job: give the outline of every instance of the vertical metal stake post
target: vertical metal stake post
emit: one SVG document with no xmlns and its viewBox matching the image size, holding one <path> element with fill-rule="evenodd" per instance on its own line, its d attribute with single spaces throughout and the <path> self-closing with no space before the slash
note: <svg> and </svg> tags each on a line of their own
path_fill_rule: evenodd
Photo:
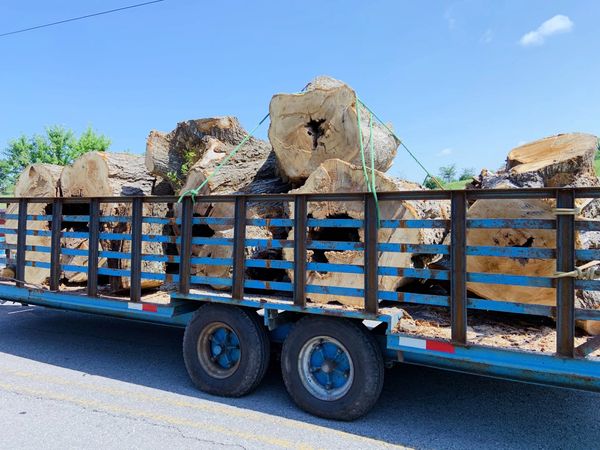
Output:
<svg viewBox="0 0 600 450">
<path fill-rule="evenodd" d="M 88 267 L 87 290 L 87 295 L 91 297 L 97 296 L 98 268 L 98 249 L 99 241 L 100 223 L 99 219 L 100 213 L 100 203 L 98 198 L 91 198 L 89 204 L 89 218 L 88 251 Z"/>
<path fill-rule="evenodd" d="M 378 237 L 377 208 L 373 194 L 365 194 L 364 207 L 365 211 L 364 218 L 365 241 L 364 246 L 364 289 L 365 311 L 372 314 L 378 314 Z"/>
<path fill-rule="evenodd" d="M 141 301 L 142 252 L 142 233 L 143 211 L 143 197 L 137 197 L 132 200 L 131 234 L 131 256 L 130 279 L 130 300 L 133 302 L 137 302 Z"/>
<path fill-rule="evenodd" d="M 61 268 L 60 262 L 61 248 L 62 211 L 63 202 L 61 198 L 58 198 L 53 200 L 52 209 L 51 238 L 50 272 L 50 290 L 57 291 L 59 287 Z"/>
<path fill-rule="evenodd" d="M 181 229 L 179 277 L 179 293 L 183 295 L 189 294 L 190 286 L 191 263 L 192 231 L 193 205 L 192 198 L 188 196 L 185 196 L 182 201 Z"/>
<path fill-rule="evenodd" d="M 466 244 L 467 228 L 466 219 L 467 201 L 465 191 L 453 191 L 451 194 L 451 246 L 450 251 L 451 263 L 451 337 L 453 342 L 457 344 L 466 344 L 467 338 L 467 302 L 466 279 Z"/>
<path fill-rule="evenodd" d="M 235 200 L 234 227 L 233 264 L 232 289 L 232 298 L 235 300 L 242 300 L 244 295 L 245 269 L 245 246 L 246 234 L 246 198 L 243 196 L 238 196 Z"/>
<path fill-rule="evenodd" d="M 306 237 L 307 217 L 307 201 L 305 195 L 297 195 L 294 200 L 294 291 L 294 305 L 303 308 L 306 306 L 306 276 L 307 254 Z"/>
<path fill-rule="evenodd" d="M 574 357 L 574 318 L 575 282 L 573 277 L 557 278 L 556 285 L 557 307 L 557 322 L 556 326 L 557 336 L 557 354 L 566 357 Z M 569 272 L 574 270 L 575 266 L 575 215 L 557 215 L 556 239 L 557 245 L 557 272 Z M 575 207 L 575 198 L 573 190 L 558 190 L 556 200 L 557 208 L 567 208 L 571 209 Z"/>
</svg>

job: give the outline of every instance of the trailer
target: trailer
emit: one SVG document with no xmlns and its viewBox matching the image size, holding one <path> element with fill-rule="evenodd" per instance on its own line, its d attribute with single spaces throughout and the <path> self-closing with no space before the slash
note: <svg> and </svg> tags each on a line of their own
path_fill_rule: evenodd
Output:
<svg viewBox="0 0 600 450">
<path fill-rule="evenodd" d="M 584 336 L 575 329 L 576 320 L 600 321 L 600 310 L 575 308 L 575 290 L 600 290 L 594 265 L 589 271 L 577 269 L 576 262 L 600 260 L 600 249 L 576 249 L 576 233 L 600 231 L 600 221 L 576 219 L 576 203 L 580 198 L 600 199 L 600 188 L 420 191 L 366 193 L 242 195 L 186 197 L 179 203 L 177 197 L 35 198 L 4 198 L 7 204 L 19 206 L 1 214 L 6 241 L 0 244 L 6 252 L 4 263 L 14 271 L 0 280 L 0 300 L 184 327 L 183 358 L 191 380 L 201 390 L 215 395 L 236 397 L 248 394 L 261 383 L 272 352 L 280 350 L 282 375 L 289 394 L 299 407 L 316 416 L 351 421 L 367 413 L 376 403 L 382 390 L 385 368 L 395 364 L 413 364 L 511 380 L 600 392 L 600 336 Z M 541 318 L 551 324 L 554 348 L 532 349 L 524 346 L 482 344 L 469 338 L 469 319 L 485 310 L 517 319 Z M 555 199 L 556 219 L 469 219 L 468 204 L 474 200 L 517 199 Z M 555 259 L 558 276 L 544 277 L 490 273 L 469 273 L 466 266 L 468 255 Z M 557 248 L 468 246 L 468 229 L 548 229 L 556 232 Z M 556 305 L 539 305 L 473 298 L 467 291 L 469 281 L 556 289 Z M 378 203 L 431 200 L 450 203 L 450 220 L 394 220 L 378 216 Z M 378 243 L 378 228 L 446 228 L 450 235 L 446 244 Z M 377 264 L 381 251 L 427 253 L 447 256 L 447 269 L 388 267 Z M 448 314 L 447 336 L 430 335 L 401 327 L 411 307 L 431 308 Z M 361 202 L 364 206 L 364 220 L 344 218 L 314 219 L 306 214 L 309 202 Z M 378 289 L 378 276 L 402 276 L 445 283 L 448 292 L 388 291 Z M 338 271 L 356 274 L 364 279 L 363 288 L 309 284 L 306 279 L 309 270 Z M 307 261 L 307 253 L 316 250 L 361 250 L 365 256 L 362 264 L 332 264 Z M 316 227 L 361 229 L 365 236 L 362 242 L 308 239 L 307 230 Z M 289 216 L 260 219 L 247 217 L 248 206 L 262 202 L 280 202 L 288 204 Z M 233 217 L 195 217 L 194 202 L 231 203 Z M 293 260 L 246 258 L 246 246 L 260 246 L 271 249 L 293 248 Z M 246 230 L 250 226 L 293 230 L 293 239 L 247 239 Z M 194 236 L 195 225 L 217 224 L 233 228 L 232 239 Z M 247 269 L 273 268 L 294 273 L 288 280 L 249 280 Z M 193 257 L 192 245 L 223 245 L 231 249 L 229 258 Z M 312 302 L 311 297 L 317 292 L 362 299 L 359 307 Z M 217 278 L 192 274 L 193 264 L 230 266 L 231 277 Z M 144 203 L 165 203 L 180 211 L 176 218 L 144 216 Z M 130 277 L 130 288 L 126 296 L 108 292 L 102 283 L 113 276 Z M 177 246 L 177 255 L 142 253 L 144 240 Z M 30 285 L 25 281 L 28 266 L 48 270 L 48 286 Z M 85 286 L 66 286 L 60 282 L 64 270 L 87 273 Z M 127 212 L 121 215 L 101 215 L 101 204 L 128 204 Z M 130 252 L 106 251 L 99 242 L 130 241 Z M 145 232 L 145 224 L 172 226 L 178 233 L 154 235 Z M 158 293 L 142 291 L 141 279 L 160 280 L 164 285 Z M 127 233 L 107 233 L 102 224 L 110 222 L 127 222 Z M 142 261 L 165 261 L 165 271 L 144 273 Z M 87 264 L 74 266 L 62 263 L 62 255 L 87 256 Z M 62 243 L 69 238 L 87 239 L 87 249 L 66 248 Z M 45 203 L 45 215 L 29 215 L 27 205 Z M 51 245 L 30 245 L 29 236 L 48 236 Z M 129 270 L 116 268 L 110 261 L 128 260 Z M 48 231 L 29 226 L 35 221 L 48 221 Z M 70 231 L 66 224 L 83 223 L 85 230 Z M 30 255 L 48 254 L 47 261 L 34 261 Z"/>
</svg>

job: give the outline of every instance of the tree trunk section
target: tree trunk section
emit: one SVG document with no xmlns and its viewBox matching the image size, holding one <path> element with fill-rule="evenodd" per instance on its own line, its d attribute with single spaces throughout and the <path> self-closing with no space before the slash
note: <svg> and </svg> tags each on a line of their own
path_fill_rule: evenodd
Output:
<svg viewBox="0 0 600 450">
<path fill-rule="evenodd" d="M 269 129 L 269 139 L 274 149 L 282 172 L 292 183 L 302 183 L 326 160 L 335 158 L 360 165 L 361 159 L 357 118 L 356 97 L 354 90 L 344 83 L 329 77 L 318 77 L 307 86 L 305 92 L 298 94 L 278 94 L 273 97 L 270 104 L 271 123 Z M 380 124 L 374 120 L 372 133 L 374 145 L 375 169 L 385 172 L 391 167 L 399 142 Z M 364 148 L 369 160 L 369 112 L 360 105 L 362 139 Z"/>
<path fill-rule="evenodd" d="M 64 168 L 60 181 L 64 197 L 143 196 L 151 195 L 156 179 L 147 171 L 143 157 L 126 153 L 90 152 L 77 159 L 71 166 Z M 102 216 L 131 216 L 131 203 L 102 203 L 100 208 Z M 131 253 L 131 241 L 104 240 L 100 239 L 101 250 Z M 101 222 L 101 232 L 120 233 L 131 233 L 131 222 Z M 167 217 L 167 205 L 156 203 L 144 203 L 143 216 Z M 130 289 L 130 277 L 112 276 L 110 285 L 114 291 Z M 142 254 L 163 254 L 163 243 L 142 241 Z M 165 267 L 164 262 L 142 261 L 142 272 L 164 273 Z M 162 225 L 142 223 L 142 235 L 162 235 Z M 130 259 L 111 259 L 107 263 L 108 267 L 126 270 L 130 270 Z M 142 289 L 157 287 L 161 285 L 162 281 L 142 279 Z M 87 224 L 84 224 L 85 229 L 80 231 L 87 231 Z"/>
<path fill-rule="evenodd" d="M 362 168 L 338 159 L 326 160 L 310 177 L 302 187 L 290 192 L 300 193 L 365 192 L 367 189 Z M 441 202 L 425 201 L 395 201 L 393 202 L 380 202 L 380 218 L 385 219 L 407 220 L 412 219 L 449 219 L 448 206 Z M 442 241 L 448 230 L 441 229 L 392 228 L 379 228 L 378 233 L 378 243 L 436 244 Z M 364 202 L 308 202 L 308 217 L 318 219 L 364 219 Z M 310 270 L 307 274 L 307 284 L 323 286 L 336 286 L 362 289 L 364 285 L 364 275 Z M 438 256 L 385 251 L 378 253 L 378 266 L 401 268 L 424 267 Z M 364 230 L 360 228 L 341 228 L 315 227 L 308 230 L 307 240 L 364 242 Z M 308 261 L 335 264 L 351 264 L 360 266 L 364 264 L 364 253 L 358 250 L 334 251 L 308 250 Z M 421 186 L 409 182 L 394 180 L 380 172 L 376 172 L 376 191 L 421 190 Z M 325 294 L 308 294 L 310 300 L 321 303 L 340 302 L 353 306 L 363 306 L 363 298 Z M 379 290 L 395 291 L 411 281 L 409 277 L 389 276 L 379 276 Z M 293 261 L 293 249 L 284 249 L 283 254 L 285 260 Z M 294 239 L 292 230 L 287 239 Z M 293 270 L 287 273 L 293 279 Z"/>
<path fill-rule="evenodd" d="M 477 181 L 477 186 L 485 189 L 522 188 L 600 186 L 600 182 L 593 172 L 593 163 L 598 141 L 596 137 L 579 133 L 574 133 L 545 138 L 514 149 L 508 154 L 506 169 L 494 174 L 484 170 Z M 556 215 L 552 212 L 556 205 L 553 199 L 496 199 L 475 201 L 468 210 L 468 219 L 483 218 L 542 219 L 556 220 Z M 499 246 L 556 249 L 556 230 L 516 229 L 469 229 L 467 239 L 467 246 Z M 556 272 L 556 261 L 552 259 L 515 258 L 479 256 L 467 256 L 467 270 L 470 272 L 548 277 Z M 556 306 L 556 289 L 468 282 L 467 286 L 469 291 L 483 298 L 494 300 Z M 587 199 L 576 199 L 576 206 L 582 209 L 578 218 L 597 219 L 600 208 L 600 202 Z M 576 248 L 600 248 L 600 233 L 576 231 Z M 576 298 L 579 306 L 595 309 L 600 308 L 600 294 L 595 291 L 576 291 Z M 596 334 L 600 333 L 600 327 L 594 322 L 584 321 L 577 324 L 589 332 Z M 575 264 L 581 264 L 588 261 L 580 261 Z"/>
<path fill-rule="evenodd" d="M 32 197 L 51 198 L 59 195 L 58 184 L 62 167 L 57 165 L 38 163 L 27 166 L 20 175 L 15 185 L 15 197 Z M 25 266 L 25 282 L 40 285 L 45 284 L 49 278 L 51 272 L 46 268 L 33 267 Z M 51 203 L 28 203 L 28 215 L 51 215 Z M 27 245 L 51 247 L 51 238 L 47 236 L 27 236 Z M 50 253 L 43 252 L 27 251 L 26 260 L 50 263 Z M 35 221 L 27 221 L 27 229 L 49 231 L 52 224 L 48 221 Z M 18 214 L 19 203 L 10 203 L 7 209 L 7 214 Z M 17 234 L 6 234 L 6 244 L 17 245 Z M 5 228 L 16 228 L 18 220 L 6 220 Z"/>
</svg>

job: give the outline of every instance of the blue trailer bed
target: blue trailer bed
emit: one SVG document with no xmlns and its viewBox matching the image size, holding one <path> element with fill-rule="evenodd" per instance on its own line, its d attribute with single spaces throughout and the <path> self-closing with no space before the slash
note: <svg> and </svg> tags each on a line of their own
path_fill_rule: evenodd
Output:
<svg viewBox="0 0 600 450">
<path fill-rule="evenodd" d="M 521 381 L 600 392 L 600 338 L 575 330 L 576 320 L 600 321 L 600 310 L 574 307 L 576 290 L 600 291 L 593 262 L 588 270 L 577 270 L 577 266 L 600 258 L 600 249 L 576 249 L 576 233 L 600 230 L 600 222 L 576 218 L 575 199 L 600 197 L 600 189 L 583 188 L 475 191 L 421 191 L 378 193 L 378 202 L 435 201 L 451 203 L 450 220 L 403 220 L 377 216 L 377 204 L 371 194 L 331 194 L 198 197 L 197 202 L 232 202 L 233 217 L 196 217 L 191 197 L 183 200 L 179 217 L 156 217 L 144 215 L 146 202 L 177 204 L 174 197 L 71 198 L 41 199 L 10 198 L 4 226 L 6 263 L 15 273 L 0 283 L 0 299 L 23 303 L 186 327 L 183 357 L 193 382 L 207 392 L 232 396 L 247 394 L 261 381 L 273 343 L 282 344 L 282 372 L 290 395 L 302 408 L 314 414 L 339 419 L 353 419 L 370 410 L 381 391 L 384 364 L 407 363 Z M 555 220 L 481 218 L 468 219 L 468 202 L 509 198 L 530 199 L 554 199 L 558 208 Z M 555 229 L 557 248 L 468 246 L 468 229 L 497 229 Z M 529 258 L 555 260 L 560 277 L 468 272 L 467 257 L 477 255 L 498 258 Z M 556 290 L 556 305 L 539 305 L 477 298 L 467 291 L 470 282 L 550 288 Z M 401 227 L 446 229 L 451 239 L 435 245 L 379 242 L 379 230 Z M 313 219 L 307 215 L 307 204 L 317 202 L 364 201 L 364 218 Z M 435 267 L 389 267 L 378 263 L 382 252 L 404 252 L 441 255 L 448 265 Z M 380 276 L 400 276 L 437 282 L 447 290 L 400 289 L 388 292 L 377 284 Z M 326 271 L 355 274 L 364 280 L 363 287 L 308 284 L 307 272 Z M 333 264 L 308 260 L 308 251 L 362 251 L 363 264 Z M 294 216 L 259 219 L 247 216 L 247 206 L 265 201 L 289 204 Z M 310 230 L 320 227 L 362 229 L 362 241 L 320 240 L 310 236 Z M 294 239 L 258 239 L 245 236 L 247 227 L 281 228 Z M 196 225 L 216 225 L 233 228 L 232 238 L 195 235 Z M 194 256 L 192 246 L 227 246 L 229 257 Z M 199 276 L 196 269 L 204 264 L 230 267 L 230 277 Z M 127 296 L 107 291 L 109 278 L 126 276 L 131 281 Z M 27 267 L 48 270 L 48 284 L 41 286 L 27 284 Z M 78 287 L 64 286 L 63 274 L 65 270 L 86 273 L 87 283 Z M 127 203 L 128 215 L 100 215 L 101 203 Z M 311 297 L 321 293 L 340 297 L 339 304 L 316 303 Z M 269 258 L 247 258 L 246 247 L 269 249 Z M 63 262 L 62 255 L 88 256 L 87 264 L 74 266 Z M 87 239 L 86 250 L 64 248 L 65 239 Z M 472 326 L 482 314 L 486 314 L 486 335 L 483 340 Z M 159 291 L 142 291 L 142 279 L 159 280 L 163 285 Z M 28 215 L 28 204 L 45 203 L 48 214 Z M 153 254 L 145 252 L 144 242 L 161 242 L 165 251 Z M 163 262 L 164 271 L 143 271 L 143 261 Z M 129 241 L 128 251 L 115 250 L 102 243 Z M 149 224 L 161 224 L 172 233 L 149 234 Z M 423 309 L 436 320 L 415 320 L 410 314 Z M 548 335 L 538 342 L 517 337 L 542 331 Z M 114 233 L 103 224 L 126 223 L 125 232 Z M 28 236 L 46 237 L 49 245 L 30 244 Z M 47 231 L 27 227 L 34 221 L 48 222 Z M 277 279 L 256 278 L 276 268 Z M 293 249 L 293 261 L 282 257 L 281 249 Z M 523 325 L 512 325 L 509 332 L 502 324 L 513 320 Z M 348 306 L 345 298 L 362 299 Z M 167 245 L 177 249 L 176 254 L 168 254 Z M 118 261 L 127 261 L 127 269 L 119 266 Z M 33 260 L 29 255 L 48 255 Z"/>
</svg>

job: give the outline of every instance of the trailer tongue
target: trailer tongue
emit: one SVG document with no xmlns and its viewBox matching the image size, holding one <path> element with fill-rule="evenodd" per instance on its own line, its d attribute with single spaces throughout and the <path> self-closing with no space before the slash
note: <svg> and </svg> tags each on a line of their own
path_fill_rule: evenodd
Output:
<svg viewBox="0 0 600 450">
<path fill-rule="evenodd" d="M 259 384 L 268 365 L 271 342 L 282 342 L 282 371 L 287 390 L 300 407 L 319 416 L 343 420 L 356 419 L 375 405 L 382 387 L 385 365 L 408 363 L 501 378 L 600 392 L 600 336 L 588 337 L 575 332 L 575 321 L 600 321 L 600 310 L 575 308 L 575 290 L 600 291 L 594 263 L 578 269 L 576 262 L 600 261 L 600 250 L 575 248 L 577 231 L 600 231 L 600 224 L 592 220 L 575 220 L 575 199 L 600 197 L 600 188 L 468 191 L 421 191 L 378 193 L 378 202 L 392 204 L 410 200 L 446 201 L 451 203 L 451 220 L 403 220 L 379 218 L 372 194 L 299 194 L 198 197 L 195 201 L 230 204 L 235 217 L 194 217 L 192 199 L 184 198 L 180 218 L 145 216 L 144 203 L 176 203 L 175 197 L 66 198 L 46 199 L 9 198 L 4 201 L 18 206 L 17 214 L 1 214 L 7 222 L 1 232 L 13 238 L 1 245 L 7 252 L 6 265 L 14 266 L 14 276 L 0 281 L 0 299 L 23 303 L 185 327 L 184 359 L 190 378 L 200 389 L 217 395 L 236 396 L 247 394 Z M 469 219 L 466 213 L 469 200 L 555 198 L 558 212 L 554 220 L 479 218 Z M 468 229 L 514 228 L 555 230 L 557 248 L 468 246 Z M 556 260 L 557 275 L 546 277 L 468 272 L 467 255 Z M 552 289 L 557 293 L 555 306 L 471 298 L 466 290 L 470 282 Z M 404 242 L 378 242 L 379 228 L 450 228 L 450 244 L 427 245 Z M 364 203 L 364 219 L 315 219 L 307 215 L 307 203 L 352 201 Z M 448 255 L 448 269 L 385 266 L 380 263 L 381 252 Z M 295 218 L 247 219 L 244 213 L 249 202 L 292 202 Z M 378 278 L 384 276 L 408 277 L 417 280 L 434 280 L 447 289 L 390 291 L 378 289 Z M 307 270 L 359 274 L 363 279 L 362 287 L 307 283 Z M 324 264 L 307 257 L 309 251 L 321 250 L 362 252 L 363 260 L 353 264 Z M 314 227 L 342 228 L 358 226 L 364 234 L 363 242 L 315 239 Z M 234 224 L 233 238 L 195 237 L 193 226 L 222 221 Z M 268 249 L 290 249 L 292 259 L 247 259 L 244 247 L 251 245 Z M 292 239 L 246 239 L 246 227 L 283 227 Z M 278 268 L 294 275 L 288 280 L 257 280 L 246 277 L 247 269 Z M 232 246 L 232 258 L 192 255 L 192 245 Z M 191 264 L 220 265 L 229 267 L 230 276 L 218 278 L 191 274 Z M 179 256 L 143 253 L 142 241 L 178 245 Z M 362 299 L 360 307 L 312 302 L 311 296 L 347 296 Z M 112 217 L 101 215 L 102 203 L 131 203 L 130 216 Z M 25 274 L 26 266 L 48 271 L 49 286 L 27 284 Z M 64 271 L 87 273 L 86 286 L 66 286 L 61 283 Z M 148 234 L 148 224 L 177 224 L 179 236 Z M 98 239 L 130 242 L 127 253 L 98 249 Z M 111 277 L 129 278 L 128 298 L 109 291 Z M 102 230 L 103 221 L 129 221 L 128 233 L 107 233 Z M 541 346 L 511 334 L 534 333 L 538 326 L 548 334 Z M 413 306 L 432 310 L 431 318 L 448 316 L 435 323 L 410 316 Z M 167 262 L 178 270 L 149 272 L 142 270 L 145 261 Z M 28 215 L 28 204 L 51 203 L 50 215 Z M 62 213 L 66 204 L 88 205 L 89 215 L 68 215 Z M 484 310 L 500 314 L 502 321 L 488 313 L 485 340 L 476 324 Z M 65 265 L 60 255 L 87 256 L 86 265 Z M 86 249 L 63 248 L 64 239 L 87 239 Z M 87 224 L 88 231 L 65 231 L 62 223 L 78 221 Z M 142 290 L 142 280 L 155 280 L 163 284 L 160 291 Z M 49 236 L 50 246 L 31 245 L 29 236 Z M 31 225 L 38 221 L 49 221 L 52 229 L 45 231 Z M 509 331 L 497 323 L 514 320 Z M 38 254 L 50 255 L 41 261 L 31 259 Z M 212 290 L 209 285 L 221 285 L 225 290 Z M 114 260 L 127 260 L 127 265 L 114 264 Z"/>
</svg>

